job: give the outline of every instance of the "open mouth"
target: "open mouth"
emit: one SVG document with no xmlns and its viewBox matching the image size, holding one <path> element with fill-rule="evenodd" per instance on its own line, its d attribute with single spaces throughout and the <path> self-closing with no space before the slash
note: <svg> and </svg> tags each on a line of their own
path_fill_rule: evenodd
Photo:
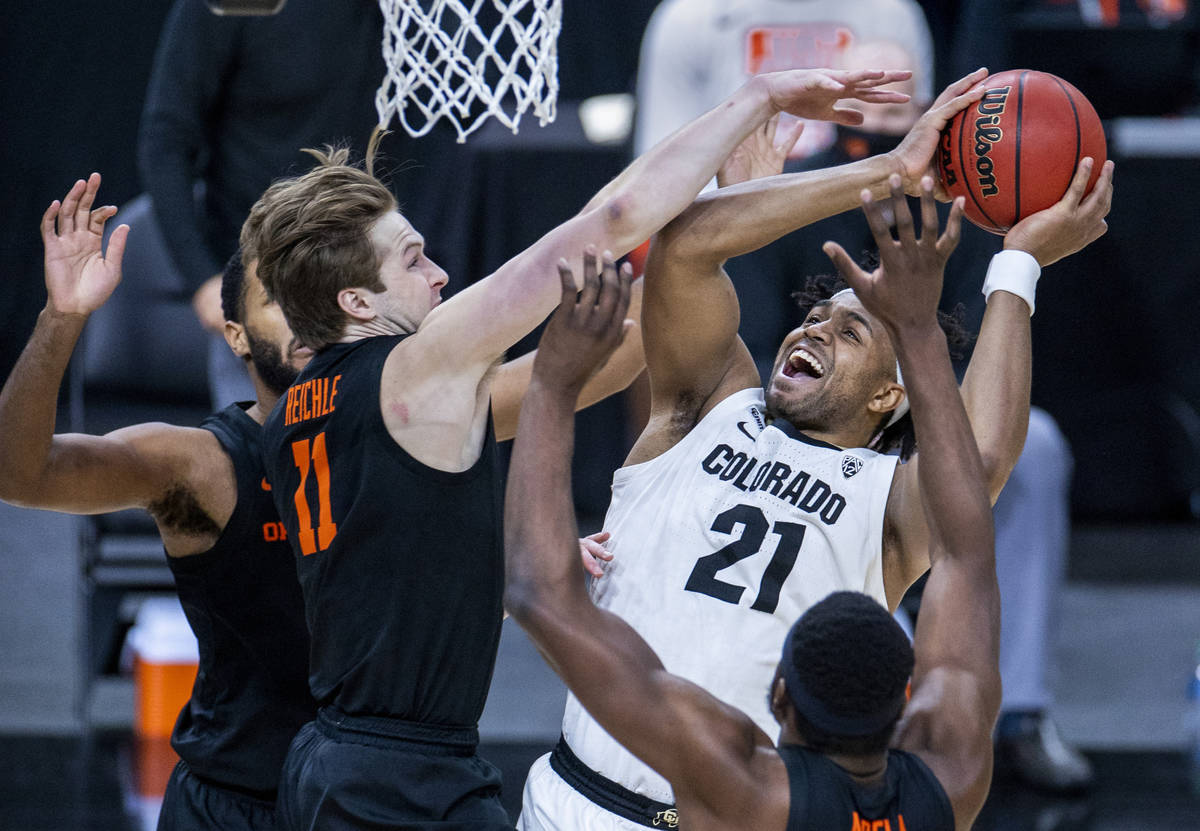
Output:
<svg viewBox="0 0 1200 831">
<path fill-rule="evenodd" d="M 799 347 L 791 352 L 784 364 L 781 371 L 786 377 L 793 378 L 807 377 L 812 378 L 822 378 L 826 373 L 826 369 L 823 363 L 816 356 L 806 349 Z"/>
</svg>

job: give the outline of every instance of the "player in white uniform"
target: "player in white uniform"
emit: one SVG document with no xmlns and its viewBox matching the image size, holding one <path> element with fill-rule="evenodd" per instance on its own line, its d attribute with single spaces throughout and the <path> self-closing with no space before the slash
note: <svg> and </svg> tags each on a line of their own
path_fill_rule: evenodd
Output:
<svg viewBox="0 0 1200 831">
<path fill-rule="evenodd" d="M 776 730 L 763 696 L 789 625 L 811 604 L 837 588 L 865 592 L 892 608 L 928 566 L 928 534 L 914 456 L 904 465 L 878 452 L 911 444 L 911 418 L 903 415 L 904 391 L 889 336 L 851 292 L 840 292 L 808 309 L 803 324 L 785 338 L 764 394 L 753 359 L 737 335 L 738 302 L 721 264 L 814 220 L 855 207 L 863 190 L 883 197 L 893 178 L 911 192 L 928 168 L 941 129 L 950 116 L 979 96 L 967 91 L 984 76 L 978 72 L 949 87 L 893 153 L 830 170 L 759 179 L 704 195 L 660 234 L 647 261 L 642 332 L 653 393 L 650 422 L 614 479 L 613 500 L 606 523 L 615 560 L 593 590 L 597 605 L 620 614 L 653 648 L 669 671 L 700 684 L 724 701 L 747 712 L 772 736 Z M 984 283 L 990 301 L 961 391 L 985 465 L 991 497 L 994 501 L 1022 448 L 1029 405 L 1033 285 L 1040 268 L 1083 247 L 1103 233 L 1111 195 L 1111 162 L 1090 195 L 1083 196 L 1091 162 L 1084 162 L 1063 201 L 1012 228 Z M 520 827 L 524 830 L 669 828 L 677 819 L 668 782 L 622 748 L 569 696 L 561 741 L 554 753 L 535 762 L 527 781 Z"/>
</svg>

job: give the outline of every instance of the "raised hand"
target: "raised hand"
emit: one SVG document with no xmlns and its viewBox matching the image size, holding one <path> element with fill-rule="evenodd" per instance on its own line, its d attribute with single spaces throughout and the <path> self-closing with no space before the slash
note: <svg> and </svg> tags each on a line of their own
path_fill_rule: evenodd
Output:
<svg viewBox="0 0 1200 831">
<path fill-rule="evenodd" d="M 766 86 L 774 109 L 803 118 L 830 121 L 852 126 L 863 123 L 863 115 L 859 110 L 835 106 L 839 100 L 854 99 L 868 103 L 905 103 L 911 98 L 908 94 L 890 90 L 883 90 L 878 87 L 911 78 L 912 71 L 804 69 L 762 74 L 758 77 Z"/>
<path fill-rule="evenodd" d="M 890 154 L 896 162 L 898 172 L 902 177 L 904 189 L 909 195 L 920 196 L 919 184 L 924 176 L 932 176 L 935 183 L 935 195 L 943 201 L 948 201 L 948 195 L 941 186 L 937 176 L 935 154 L 939 145 L 941 131 L 956 114 L 981 98 L 986 89 L 984 82 L 988 74 L 987 68 L 981 68 L 948 86 L 938 97 L 930 109 L 920 118 L 901 142 Z"/>
<path fill-rule="evenodd" d="M 629 307 L 633 269 L 627 264 L 618 269 L 610 252 L 604 252 L 602 267 L 598 268 L 596 250 L 590 246 L 583 252 L 583 289 L 577 293 L 573 273 L 565 260 L 559 260 L 558 269 L 562 285 L 562 299 L 543 332 L 534 363 L 533 377 L 567 391 L 577 392 L 619 345 L 625 332 L 625 315 Z"/>
<path fill-rule="evenodd" d="M 789 119 L 782 132 L 779 131 L 780 117 L 778 113 L 749 135 L 728 157 L 717 172 L 717 186 L 723 187 L 781 173 L 788 156 L 804 129 L 804 121 Z"/>
<path fill-rule="evenodd" d="M 104 224 L 118 211 L 114 205 L 91 209 L 101 181 L 100 173 L 92 173 L 87 181 L 78 180 L 62 201 L 54 200 L 44 214 L 40 225 L 45 250 L 44 265 L 49 308 L 59 314 L 90 314 L 107 300 L 121 279 L 121 263 L 129 230 L 127 225 L 120 225 L 110 237 L 106 256 L 101 251 Z"/>
<path fill-rule="evenodd" d="M 893 334 L 938 325 L 936 313 L 941 292 L 945 262 L 959 242 L 964 198 L 955 199 L 944 232 L 937 236 L 938 220 L 932 180 L 928 175 L 921 180 L 922 237 L 917 238 L 900 177 L 894 174 L 889 181 L 898 240 L 893 240 L 890 228 L 880 205 L 872 200 L 869 190 L 862 191 L 863 210 L 879 251 L 880 266 L 868 275 L 836 242 L 826 242 L 822 247 L 867 310 L 880 320 Z"/>
<path fill-rule="evenodd" d="M 1114 163 L 1110 160 L 1105 163 L 1100 175 L 1090 193 L 1084 196 L 1094 163 L 1089 156 L 1081 160 L 1067 192 L 1057 204 L 1022 219 L 1005 235 L 1004 248 L 1025 251 L 1034 256 L 1042 268 L 1080 250 L 1107 232 L 1107 224 L 1104 218 L 1111 208 Z"/>
</svg>

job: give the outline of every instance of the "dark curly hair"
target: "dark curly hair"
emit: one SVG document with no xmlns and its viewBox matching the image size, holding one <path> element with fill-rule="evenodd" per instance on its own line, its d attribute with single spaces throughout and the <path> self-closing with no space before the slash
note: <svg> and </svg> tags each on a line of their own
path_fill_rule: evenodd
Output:
<svg viewBox="0 0 1200 831">
<path fill-rule="evenodd" d="M 869 448 L 882 453 L 897 452 L 901 460 L 908 460 L 916 450 L 916 438 L 910 411 L 888 427 L 889 413 L 884 413 L 868 444 Z M 818 302 L 828 299 L 838 292 L 849 287 L 841 276 L 821 274 L 808 277 L 804 289 L 793 292 L 791 296 L 796 303 L 800 313 L 800 319 L 804 320 L 813 306 Z M 951 357 L 956 360 L 962 357 L 965 349 L 973 341 L 973 336 L 965 327 L 965 306 L 959 302 L 950 314 L 938 310 L 938 321 L 946 337 Z M 860 260 L 865 270 L 872 270 L 879 264 L 873 252 L 865 252 Z"/>
<path fill-rule="evenodd" d="M 795 624 L 790 639 L 791 651 L 782 658 L 792 663 L 791 672 L 802 682 L 806 692 L 837 717 L 871 718 L 900 709 L 914 665 L 914 653 L 907 636 L 885 608 L 869 596 L 858 592 L 842 591 L 831 594 L 805 612 Z M 838 735 L 816 727 L 796 705 L 796 724 L 801 737 L 807 746 L 819 752 L 863 755 L 886 750 L 900 713 L 878 732 L 863 737 Z"/>
</svg>

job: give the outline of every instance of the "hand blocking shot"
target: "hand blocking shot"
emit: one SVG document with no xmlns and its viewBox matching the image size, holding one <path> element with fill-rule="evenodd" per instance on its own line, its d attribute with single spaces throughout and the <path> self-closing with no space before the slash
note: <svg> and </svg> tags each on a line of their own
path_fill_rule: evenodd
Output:
<svg viewBox="0 0 1200 831">
<path fill-rule="evenodd" d="M 891 180 L 891 204 L 876 202 L 864 191 L 863 208 L 880 251 L 880 267 L 868 275 L 835 244 L 825 246 L 857 300 L 884 327 L 895 349 L 922 454 L 919 472 L 929 533 L 930 578 L 912 646 L 881 603 L 863 593 L 835 592 L 806 611 L 791 627 L 767 695 L 779 728 L 778 745 L 748 716 L 666 669 L 648 643 L 620 617 L 591 603 L 580 567 L 570 484 L 574 400 L 578 389 L 620 340 L 628 278 L 607 261 L 577 295 L 563 268 L 564 295 L 544 334 L 518 425 L 505 505 L 506 605 L 589 713 L 620 743 L 669 781 L 677 802 L 662 824 L 697 829 L 773 829 L 796 831 L 839 828 L 968 829 L 984 803 L 991 777 L 991 730 L 999 707 L 998 638 L 999 609 L 989 497 L 982 460 L 965 411 L 936 312 L 945 262 L 957 243 L 962 214 L 961 199 L 953 207 L 944 232 L 938 235 L 932 180 L 921 181 L 922 234 L 918 238 L 898 178 Z M 885 209 L 895 215 L 899 239 L 890 236 Z"/>
</svg>

